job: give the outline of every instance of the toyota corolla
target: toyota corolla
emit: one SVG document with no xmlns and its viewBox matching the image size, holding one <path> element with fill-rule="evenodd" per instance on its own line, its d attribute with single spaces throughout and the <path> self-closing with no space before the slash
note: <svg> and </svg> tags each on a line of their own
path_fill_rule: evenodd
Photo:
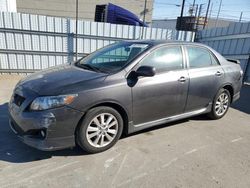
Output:
<svg viewBox="0 0 250 188">
<path fill-rule="evenodd" d="M 140 41 L 122 41 L 103 48 L 73 63 L 54 67 L 33 74 L 20 81 L 15 88 L 9 104 L 10 124 L 11 128 L 24 143 L 41 150 L 55 150 L 77 146 L 90 153 L 97 153 L 108 149 L 114 145 L 123 133 L 127 134 L 164 123 L 206 113 L 212 119 L 222 118 L 226 113 L 231 103 L 239 99 L 243 73 L 238 61 L 226 59 L 210 47 L 197 43 L 139 40 Z"/>
</svg>

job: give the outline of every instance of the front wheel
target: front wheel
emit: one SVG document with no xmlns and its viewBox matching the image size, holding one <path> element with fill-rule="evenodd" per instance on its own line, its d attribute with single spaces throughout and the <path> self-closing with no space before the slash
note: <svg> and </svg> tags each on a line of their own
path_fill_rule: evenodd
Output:
<svg viewBox="0 0 250 188">
<path fill-rule="evenodd" d="M 117 142 L 121 135 L 123 128 L 123 120 L 120 114 L 114 109 L 109 107 L 103 107 L 97 107 L 90 110 L 85 116 L 77 132 L 77 142 L 78 144 L 81 148 L 89 153 L 96 153 L 104 151 L 110 148 Z"/>
<path fill-rule="evenodd" d="M 211 111 L 208 115 L 211 119 L 219 119 L 223 117 L 227 112 L 229 108 L 231 99 L 231 96 L 228 90 L 223 88 L 224 89 L 220 89 L 215 97 L 215 98 L 213 102 L 212 110 Z"/>
</svg>

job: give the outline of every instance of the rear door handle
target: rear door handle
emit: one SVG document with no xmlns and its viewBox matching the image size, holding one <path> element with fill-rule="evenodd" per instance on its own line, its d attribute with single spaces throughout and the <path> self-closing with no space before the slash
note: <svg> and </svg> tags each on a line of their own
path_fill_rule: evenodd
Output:
<svg viewBox="0 0 250 188">
<path fill-rule="evenodd" d="M 221 76 L 223 74 L 219 71 L 218 71 L 214 74 L 217 76 Z"/>
<path fill-rule="evenodd" d="M 186 80 L 187 79 L 183 76 L 179 78 L 178 81 L 181 82 L 185 82 Z"/>
</svg>

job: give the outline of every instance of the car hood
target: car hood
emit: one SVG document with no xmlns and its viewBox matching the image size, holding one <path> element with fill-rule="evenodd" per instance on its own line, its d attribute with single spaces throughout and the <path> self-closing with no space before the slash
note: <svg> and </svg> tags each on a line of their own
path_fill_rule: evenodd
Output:
<svg viewBox="0 0 250 188">
<path fill-rule="evenodd" d="M 56 95 L 61 94 L 66 92 L 70 92 L 68 88 L 74 88 L 75 91 L 78 84 L 79 88 L 81 88 L 86 81 L 95 80 L 99 78 L 103 78 L 102 81 L 107 75 L 108 74 L 95 72 L 76 67 L 77 66 L 71 65 L 59 65 L 61 66 L 56 66 L 33 74 L 25 78 L 18 83 L 18 87 L 26 88 L 35 92 L 40 95 Z"/>
</svg>

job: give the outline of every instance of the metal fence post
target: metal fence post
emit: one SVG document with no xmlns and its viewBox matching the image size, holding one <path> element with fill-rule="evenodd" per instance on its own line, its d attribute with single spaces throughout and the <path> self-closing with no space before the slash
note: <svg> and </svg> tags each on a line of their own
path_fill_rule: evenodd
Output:
<svg viewBox="0 0 250 188">
<path fill-rule="evenodd" d="M 135 41 L 136 37 L 136 26 L 133 26 L 133 38 Z"/>
<path fill-rule="evenodd" d="M 71 63 L 73 61 L 74 55 L 74 33 L 71 33 L 70 29 L 71 31 L 71 27 L 70 20 L 68 17 L 67 22 L 67 55 L 68 63 Z"/>
<path fill-rule="evenodd" d="M 179 36 L 180 32 L 181 31 L 177 30 L 175 36 L 175 40 L 179 40 Z"/>
<path fill-rule="evenodd" d="M 68 33 L 67 40 L 67 47 L 68 53 L 67 51 L 68 55 L 68 63 L 71 63 L 73 61 L 74 55 L 74 50 L 73 52 L 74 46 L 74 33 Z"/>
</svg>

